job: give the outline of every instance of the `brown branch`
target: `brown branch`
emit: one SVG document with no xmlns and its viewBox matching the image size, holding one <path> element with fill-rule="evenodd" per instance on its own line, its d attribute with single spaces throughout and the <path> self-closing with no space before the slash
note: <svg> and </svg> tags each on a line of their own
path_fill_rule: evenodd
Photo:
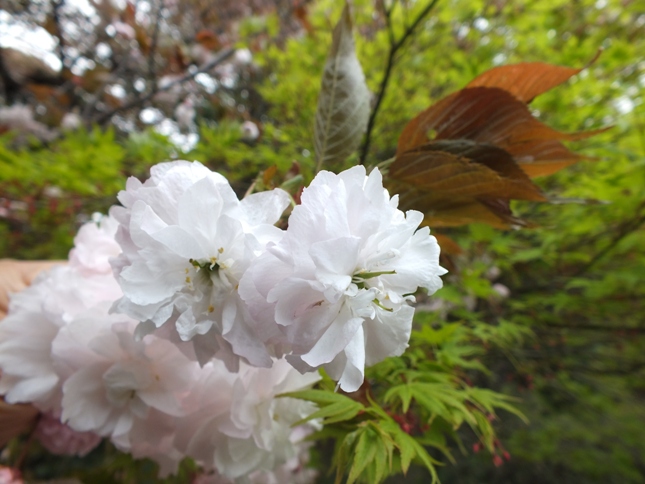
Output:
<svg viewBox="0 0 645 484">
<path fill-rule="evenodd" d="M 616 234 L 605 248 L 600 251 L 586 264 L 574 273 L 571 277 L 578 277 L 580 276 L 589 270 L 607 254 L 613 250 L 623 239 L 638 229 L 645 221 L 645 214 L 641 214 L 640 216 L 623 225 L 623 226 Z"/>
<path fill-rule="evenodd" d="M 645 223 L 645 214 L 641 214 L 620 224 L 614 236 L 606 246 L 598 252 L 585 264 L 572 273 L 564 275 L 558 281 L 552 280 L 546 283 L 522 286 L 512 291 L 517 295 L 523 295 L 534 292 L 541 292 L 546 290 L 555 291 L 561 290 L 571 278 L 582 276 L 610 252 L 626 237 L 637 230 Z M 597 240 L 601 234 L 585 241 L 582 245 L 588 245 Z M 638 213 L 645 207 L 645 200 L 638 205 L 635 211 Z M 580 240 L 575 246 L 581 246 Z M 562 252 L 566 252 L 570 249 L 566 248 Z"/>
<path fill-rule="evenodd" d="M 385 95 L 396 59 L 396 54 L 406 43 L 424 18 L 428 15 L 438 2 L 438 0 L 432 0 L 419 14 L 410 26 L 408 26 L 400 39 L 395 42 L 394 38 L 391 15 L 393 9 L 385 9 L 385 14 L 390 42 L 390 48 L 384 74 L 376 97 L 376 101 L 370 115 L 366 132 L 359 160 L 360 165 L 365 163 L 371 142 L 371 137 L 377 116 L 383 99 Z"/>
<path fill-rule="evenodd" d="M 645 334 L 645 327 L 614 326 L 615 327 L 589 324 L 570 324 L 572 325 L 547 323 L 542 325 L 550 329 L 582 330 L 591 331 L 620 332 Z"/>
<path fill-rule="evenodd" d="M 65 42 L 62 33 L 60 17 L 60 9 L 64 6 L 65 0 L 56 0 L 52 2 L 52 19 L 54 24 L 55 30 L 55 35 L 58 41 L 58 45 L 56 50 L 58 51 L 59 60 L 61 61 L 62 68 L 64 71 L 65 67 L 66 56 L 64 52 Z"/>
<path fill-rule="evenodd" d="M 148 77 L 153 87 L 152 88 L 153 91 L 157 90 L 157 83 L 155 63 L 155 58 L 158 42 L 160 24 L 163 10 L 165 7 L 164 0 L 161 0 L 155 18 L 155 23 L 150 48 L 148 55 Z"/>
<path fill-rule="evenodd" d="M 222 51 L 212 60 L 194 71 L 183 76 L 175 81 L 164 86 L 153 90 L 144 96 L 137 98 L 110 111 L 100 116 L 97 121 L 100 125 L 110 120 L 114 115 L 141 105 L 152 99 L 156 94 L 167 91 L 192 79 L 199 74 L 207 71 L 213 68 L 231 56 L 235 53 L 235 48 L 227 48 Z"/>
</svg>

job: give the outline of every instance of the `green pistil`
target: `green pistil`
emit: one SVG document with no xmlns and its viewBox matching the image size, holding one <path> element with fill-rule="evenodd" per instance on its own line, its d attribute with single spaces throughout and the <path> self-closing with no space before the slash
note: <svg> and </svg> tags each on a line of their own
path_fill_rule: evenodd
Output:
<svg viewBox="0 0 645 484">
<path fill-rule="evenodd" d="M 352 283 L 353 283 L 360 289 L 366 289 L 367 287 L 365 281 L 372 278 L 378 277 L 382 275 L 388 275 L 397 274 L 393 269 L 392 271 L 370 272 L 361 272 L 353 275 L 352 279 Z"/>
<path fill-rule="evenodd" d="M 371 272 L 363 272 L 355 274 L 354 274 L 353 278 L 358 278 L 363 279 L 363 280 L 381 276 L 382 275 L 389 275 L 396 274 L 396 271 L 392 270 L 391 271 Z"/>
<path fill-rule="evenodd" d="M 189 258 L 189 263 L 197 269 L 202 269 L 209 272 L 214 272 L 218 270 L 219 270 L 220 266 L 215 262 L 208 261 L 206 262 L 200 263 L 200 262 L 196 260 L 191 258 L 190 260 Z"/>
<path fill-rule="evenodd" d="M 389 312 L 393 312 L 393 310 L 392 308 L 388 308 L 382 305 L 382 304 L 379 300 L 375 298 L 372 302 L 382 309 Z"/>
</svg>

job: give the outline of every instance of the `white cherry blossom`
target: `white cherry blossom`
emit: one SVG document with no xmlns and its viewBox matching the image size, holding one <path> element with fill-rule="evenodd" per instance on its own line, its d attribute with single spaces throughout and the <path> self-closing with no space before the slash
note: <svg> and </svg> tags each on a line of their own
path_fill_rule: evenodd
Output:
<svg viewBox="0 0 645 484">
<path fill-rule="evenodd" d="M 140 334 L 145 334 L 167 323 L 175 324 L 177 332 L 183 341 L 192 341 L 196 358 L 202 365 L 215 356 L 226 362 L 229 368 L 236 370 L 240 357 L 256 366 L 271 366 L 271 358 L 262 342 L 249 330 L 247 309 L 238 295 L 238 284 L 251 261 L 261 253 L 268 242 L 276 242 L 282 237 L 282 231 L 274 226 L 290 201 L 285 191 L 277 190 L 250 195 L 240 201 L 224 177 L 209 170 L 199 163 L 173 162 L 153 166 L 151 178 L 142 184 L 135 180 L 130 180 L 125 191 L 118 196 L 124 207 L 115 207 L 110 211 L 121 223 L 117 236 L 124 253 L 112 263 L 125 296 L 115 304 L 114 309 L 141 321 Z"/>
<path fill-rule="evenodd" d="M 240 291 L 255 321 L 256 333 L 270 335 L 266 342 L 283 341 L 288 360 L 303 373 L 323 366 L 345 391 L 355 391 L 363 383 L 365 366 L 372 365 L 387 357 L 400 355 L 407 347 L 412 324 L 414 294 L 420 286 L 432 293 L 442 286 L 440 276 L 446 272 L 439 265 L 439 246 L 427 227 L 419 228 L 424 216 L 416 211 L 403 212 L 397 209 L 398 196 L 391 197 L 382 185 L 382 177 L 377 168 L 367 177 L 364 167 L 357 166 L 338 175 L 321 171 L 302 195 L 302 204 L 293 209 L 285 236 L 254 261 L 240 284 Z"/>
</svg>

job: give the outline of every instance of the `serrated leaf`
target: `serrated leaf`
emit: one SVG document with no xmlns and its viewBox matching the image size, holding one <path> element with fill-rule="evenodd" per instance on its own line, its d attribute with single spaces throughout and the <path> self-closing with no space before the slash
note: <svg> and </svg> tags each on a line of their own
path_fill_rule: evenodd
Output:
<svg viewBox="0 0 645 484">
<path fill-rule="evenodd" d="M 415 188 L 441 195 L 442 198 L 457 198 L 462 197 L 520 199 L 538 201 L 546 201 L 540 190 L 519 167 L 508 152 L 490 144 L 461 140 L 442 140 L 426 144 L 401 154 L 390 167 L 390 176 L 399 182 L 406 183 L 411 189 Z"/>
<path fill-rule="evenodd" d="M 406 474 L 415 455 L 415 450 L 414 446 L 410 444 L 408 440 L 402 437 L 400 434 L 408 435 L 402 431 L 397 423 L 392 421 L 388 422 L 384 422 L 382 425 L 385 430 L 389 432 L 393 439 L 400 454 L 401 466 L 403 473 Z"/>
<path fill-rule="evenodd" d="M 509 152 L 521 166 L 548 157 L 555 144 L 562 140 L 577 140 L 592 136 L 604 130 L 575 133 L 564 133 L 551 128 L 534 118 L 525 103 L 517 99 L 510 93 L 502 89 L 485 87 L 474 87 L 463 89 L 444 98 L 420 114 L 406 125 L 399 139 L 397 150 L 398 154 L 428 143 L 428 131 L 434 131 L 433 140 L 448 140 L 467 139 L 480 143 L 488 143 Z M 571 154 L 563 145 L 559 144 L 568 154 L 559 153 L 557 159 L 561 159 Z M 572 162 L 578 161 L 579 155 Z"/>
<path fill-rule="evenodd" d="M 400 385 L 390 388 L 387 392 L 384 397 L 384 401 L 387 403 L 392 401 L 394 397 L 398 397 L 400 399 L 403 413 L 407 413 L 408 412 L 412 397 L 412 393 L 409 386 L 406 384 L 404 385 Z"/>
<path fill-rule="evenodd" d="M 376 458 L 375 477 L 375 481 L 379 482 L 385 478 L 386 468 L 386 462 L 387 464 L 387 468 L 391 473 L 393 462 L 393 455 L 395 444 L 391 436 L 382 426 L 376 426 L 376 430 L 378 431 L 381 438 L 379 441 L 379 449 L 376 451 L 380 454 Z M 392 422 L 392 420 L 390 419 L 386 421 Z"/>
<path fill-rule="evenodd" d="M 363 405 L 357 402 L 352 401 L 348 399 L 350 402 L 337 402 L 323 407 L 318 410 L 307 417 L 293 424 L 293 426 L 301 425 L 309 421 L 321 418 L 324 419 L 324 425 L 350 420 L 360 413 L 364 409 Z"/>
<path fill-rule="evenodd" d="M 516 199 L 547 201 L 529 178 L 552 174 L 587 157 L 571 152 L 562 142 L 581 139 L 600 133 L 603 129 L 581 133 L 563 133 L 551 128 L 534 118 L 526 104 L 536 96 L 560 84 L 581 70 L 541 63 L 523 63 L 492 69 L 475 78 L 467 87 L 440 100 L 410 121 L 404 128 L 399 138 L 395 160 L 390 166 L 387 187 L 391 192 L 400 193 L 400 208 L 422 210 L 425 214 L 424 224 L 434 226 L 451 226 L 483 222 L 498 228 L 530 225 L 512 214 L 509 201 Z M 468 154 L 451 149 L 466 140 L 474 145 Z M 438 149 L 442 143 L 452 143 L 452 148 Z"/>
<path fill-rule="evenodd" d="M 510 402 L 519 400 L 509 396 L 498 393 L 488 389 L 473 387 L 471 387 L 466 390 L 470 398 L 476 403 L 481 406 L 490 413 L 495 413 L 495 408 L 499 408 L 505 410 L 521 419 L 525 423 L 529 423 L 527 417 L 519 410 L 510 403 Z"/>
<path fill-rule="evenodd" d="M 395 422 L 388 422 L 383 425 L 390 433 L 400 453 L 401 464 L 401 468 L 404 474 L 406 474 L 412 461 L 416 456 L 431 473 L 433 483 L 438 481 L 438 477 L 435 468 L 436 465 L 442 465 L 441 463 L 430 456 L 422 445 L 417 442 L 415 438 L 405 433 Z"/>
<path fill-rule="evenodd" d="M 565 82 L 585 68 L 572 68 L 539 62 L 521 63 L 496 67 L 487 71 L 473 79 L 466 87 L 494 87 L 503 89 L 509 92 L 522 102 L 529 103 L 537 96 Z"/>
<path fill-rule="evenodd" d="M 423 211 L 426 215 L 425 222 L 434 227 L 456 225 L 478 221 L 484 221 L 495 226 L 522 225 L 521 221 L 512 216 L 509 205 L 511 199 L 546 201 L 541 191 L 518 165 L 510 153 L 491 144 L 463 139 L 433 141 L 399 154 L 389 168 L 388 189 L 400 194 L 400 205 L 405 208 L 411 208 Z"/>
<path fill-rule="evenodd" d="M 314 134 L 314 144 L 318 168 L 338 166 L 358 147 L 367 126 L 370 107 L 370 96 L 361 65 L 356 55 L 349 6 L 346 4 L 341 17 L 334 30 L 332 47 L 325 64 L 315 119 Z"/>
<path fill-rule="evenodd" d="M 303 390 L 303 391 L 284 393 L 277 396 L 280 397 L 287 397 L 311 401 L 312 402 L 321 405 L 329 404 L 339 402 L 346 402 L 357 403 L 356 401 L 340 393 L 330 391 L 313 389 L 311 390 Z"/>
<path fill-rule="evenodd" d="M 374 459 L 376 453 L 375 438 L 374 432 L 368 427 L 365 427 L 360 430 L 360 435 L 354 449 L 354 454 L 352 460 L 352 464 L 348 477 L 347 484 L 351 484 L 357 480 L 363 472 L 367 466 L 371 464 Z"/>
</svg>

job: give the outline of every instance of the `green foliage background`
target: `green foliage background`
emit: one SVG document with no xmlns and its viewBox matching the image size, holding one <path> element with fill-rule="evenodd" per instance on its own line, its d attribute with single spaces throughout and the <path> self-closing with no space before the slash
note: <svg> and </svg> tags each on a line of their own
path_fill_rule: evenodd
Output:
<svg viewBox="0 0 645 484">
<path fill-rule="evenodd" d="M 524 61 L 541 61 L 572 66 L 583 66 L 602 48 L 601 58 L 575 78 L 532 103 L 536 115 L 551 126 L 570 131 L 613 125 L 613 129 L 572 147 L 596 159 L 580 163 L 539 182 L 552 198 L 574 200 L 563 204 L 516 204 L 517 211 L 538 226 L 517 231 L 498 231 L 481 224 L 442 231 L 460 244 L 464 253 L 443 260 L 450 270 L 443 290 L 420 304 L 410 348 L 401 359 L 388 360 L 369 370 L 374 401 L 320 401 L 322 410 L 336 403 L 339 414 L 327 409 L 330 436 L 337 437 L 336 457 L 341 458 L 351 448 L 359 465 L 350 475 L 370 482 L 386 471 L 379 467 L 397 448 L 394 469 L 402 469 L 412 456 L 420 466 L 409 470 L 408 481 L 428 482 L 426 465 L 444 482 L 475 483 L 516 482 L 637 483 L 645 481 L 645 404 L 645 327 L 644 320 L 645 220 L 645 5 L 637 1 L 600 0 L 558 1 L 501 1 L 460 0 L 440 3 L 400 54 L 376 124 L 368 164 L 375 164 L 392 156 L 400 130 L 416 113 L 494 65 Z M 240 141 L 238 119 L 201 119 L 199 144 L 189 153 L 181 154 L 166 138 L 151 131 L 117 137 L 112 130 L 71 133 L 45 147 L 35 145 L 15 152 L 10 133 L 0 137 L 0 195 L 18 204 L 11 219 L 0 219 L 0 256 L 24 259 L 65 258 L 76 229 L 94 210 L 106 211 L 128 175 L 144 178 L 150 165 L 173 158 L 197 159 L 226 174 L 241 194 L 262 170 L 276 164 L 278 173 L 272 183 L 282 184 L 295 162 L 306 180 L 313 175 L 312 129 L 320 74 L 331 40 L 330 31 L 342 8 L 340 2 L 321 0 L 308 5 L 313 33 L 278 45 L 270 41 L 253 55 L 262 68 L 262 81 L 251 86 L 267 104 L 262 137 L 252 144 Z M 371 90 L 376 92 L 381 81 L 389 38 L 373 1 L 354 1 L 358 53 Z M 243 44 L 275 34 L 275 18 L 251 18 L 240 27 Z M 426 4 L 421 1 L 394 10 L 398 33 Z M 519 399 L 513 403 L 528 418 L 529 424 L 507 411 L 509 400 L 490 390 Z M 404 424 L 429 452 L 411 450 Z M 333 454 L 322 442 L 319 459 L 323 462 Z"/>
</svg>

